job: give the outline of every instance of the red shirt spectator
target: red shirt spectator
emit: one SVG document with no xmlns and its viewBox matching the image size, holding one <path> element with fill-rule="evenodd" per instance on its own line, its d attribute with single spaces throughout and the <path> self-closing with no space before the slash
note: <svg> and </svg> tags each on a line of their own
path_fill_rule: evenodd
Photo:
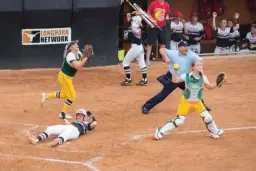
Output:
<svg viewBox="0 0 256 171">
<path fill-rule="evenodd" d="M 163 0 L 156 0 L 154 1 L 149 5 L 148 10 L 148 14 L 150 14 L 157 22 L 158 26 L 162 28 L 163 27 L 166 25 L 166 19 L 167 15 L 169 15 L 171 11 L 170 12 L 170 7 L 168 3 Z"/>
</svg>

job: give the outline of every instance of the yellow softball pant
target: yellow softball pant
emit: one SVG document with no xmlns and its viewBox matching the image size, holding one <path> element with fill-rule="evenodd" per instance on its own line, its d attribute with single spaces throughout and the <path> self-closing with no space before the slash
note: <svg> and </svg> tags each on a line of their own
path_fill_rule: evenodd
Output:
<svg viewBox="0 0 256 171">
<path fill-rule="evenodd" d="M 200 114 L 206 110 L 204 105 L 203 105 L 202 101 L 196 102 L 188 102 L 185 98 L 183 94 L 180 99 L 180 102 L 178 107 L 177 114 L 179 116 L 186 116 L 191 108 L 195 110 L 196 112 L 196 113 Z"/>
<path fill-rule="evenodd" d="M 76 92 L 73 85 L 73 77 L 70 77 L 66 75 L 61 71 L 60 71 L 58 75 L 58 81 L 61 87 L 60 96 L 60 98 L 66 98 L 71 101 L 74 102 L 76 99 Z"/>
</svg>

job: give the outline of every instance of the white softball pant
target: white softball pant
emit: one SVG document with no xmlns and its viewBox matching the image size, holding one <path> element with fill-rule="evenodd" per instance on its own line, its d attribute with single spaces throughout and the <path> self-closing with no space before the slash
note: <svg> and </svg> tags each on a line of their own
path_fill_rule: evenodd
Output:
<svg viewBox="0 0 256 171">
<path fill-rule="evenodd" d="M 145 68 L 146 66 L 144 58 L 144 49 L 142 45 L 132 44 L 131 47 L 125 56 L 125 57 L 122 64 L 123 64 L 123 68 L 124 67 L 130 66 L 130 64 L 136 57 L 139 67 L 141 68 Z"/>
<path fill-rule="evenodd" d="M 54 126 L 50 126 L 46 128 L 45 133 L 47 133 L 50 137 L 51 135 L 61 137 L 65 140 L 63 141 L 66 142 L 68 140 L 76 139 L 78 138 L 80 134 L 78 130 L 79 129 L 72 125 L 52 125 Z"/>
<path fill-rule="evenodd" d="M 199 42 L 198 44 L 194 45 L 189 45 L 189 49 L 193 52 L 197 53 L 195 54 L 200 54 L 201 50 L 201 47 Z"/>
</svg>

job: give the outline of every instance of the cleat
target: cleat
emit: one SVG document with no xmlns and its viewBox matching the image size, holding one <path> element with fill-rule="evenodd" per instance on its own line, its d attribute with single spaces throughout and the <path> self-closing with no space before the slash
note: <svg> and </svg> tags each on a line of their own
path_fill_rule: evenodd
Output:
<svg viewBox="0 0 256 171">
<path fill-rule="evenodd" d="M 28 132 L 26 132 L 26 136 L 31 143 L 35 145 L 36 144 L 38 143 L 38 139 L 30 133 Z"/>
<path fill-rule="evenodd" d="M 62 119 L 71 119 L 74 118 L 70 115 L 66 114 L 63 112 L 62 112 L 59 114 L 59 118 Z"/>
<path fill-rule="evenodd" d="M 137 86 L 146 86 L 147 85 L 147 81 L 143 80 L 142 80 L 135 85 Z"/>
<path fill-rule="evenodd" d="M 126 79 L 125 81 L 120 84 L 123 86 L 127 86 L 131 85 L 132 81 L 130 78 L 130 80 Z"/>
<path fill-rule="evenodd" d="M 49 147 L 54 147 L 58 145 L 59 144 L 59 140 L 60 139 L 56 138 L 54 140 L 49 143 L 48 144 Z"/>
<path fill-rule="evenodd" d="M 159 128 L 157 128 L 154 136 L 156 140 L 161 140 L 163 137 L 163 133 L 161 133 Z"/>
<path fill-rule="evenodd" d="M 46 93 L 42 93 L 41 96 L 40 103 L 41 101 L 41 105 L 42 107 L 44 103 L 45 103 L 47 99 L 47 94 Z"/>
<path fill-rule="evenodd" d="M 222 136 L 224 134 L 224 130 L 220 129 L 219 130 L 217 133 L 218 134 L 215 134 L 211 133 L 211 137 L 215 139 L 219 139 L 221 135 Z"/>
<path fill-rule="evenodd" d="M 148 114 L 149 113 L 149 109 L 148 109 L 144 106 L 142 106 L 142 113 L 144 114 Z"/>
</svg>

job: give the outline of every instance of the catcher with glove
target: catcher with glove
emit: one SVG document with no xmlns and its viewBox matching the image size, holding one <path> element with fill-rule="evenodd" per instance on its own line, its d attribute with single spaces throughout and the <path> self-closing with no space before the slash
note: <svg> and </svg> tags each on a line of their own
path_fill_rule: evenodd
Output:
<svg viewBox="0 0 256 171">
<path fill-rule="evenodd" d="M 78 70 L 82 69 L 84 65 L 88 62 L 89 58 L 91 58 L 93 54 L 93 49 L 91 45 L 85 45 L 83 53 L 79 50 L 78 41 L 72 41 L 65 46 L 62 66 L 60 71 L 58 75 L 58 81 L 61 87 L 61 90 L 56 92 L 50 93 L 42 93 L 41 96 L 41 107 L 48 99 L 55 98 L 66 99 L 63 107 L 59 115 L 59 118 L 63 119 L 68 118 L 66 119 L 70 119 L 73 117 L 67 114 L 67 113 L 69 109 L 70 109 L 72 104 L 76 99 L 76 92 L 73 85 L 73 78 Z"/>
<path fill-rule="evenodd" d="M 183 74 L 178 77 L 177 72 L 179 68 L 176 63 L 174 66 L 174 73 L 172 77 L 172 82 L 179 83 L 185 81 L 186 88 L 183 93 L 181 97 L 178 109 L 176 118 L 167 122 L 161 127 L 156 129 L 155 135 L 155 139 L 159 140 L 163 138 L 163 135 L 175 128 L 183 124 L 186 119 L 188 112 L 192 108 L 199 114 L 206 126 L 212 137 L 216 139 L 220 137 L 224 132 L 223 130 L 217 128 L 212 116 L 205 108 L 202 102 L 203 92 L 203 88 L 205 87 L 208 89 L 213 89 L 217 87 L 221 87 L 226 80 L 226 76 L 225 73 L 221 73 L 217 76 L 217 80 L 216 84 L 211 84 L 203 73 L 202 66 L 202 61 L 197 61 L 192 64 L 192 72 Z"/>
</svg>

